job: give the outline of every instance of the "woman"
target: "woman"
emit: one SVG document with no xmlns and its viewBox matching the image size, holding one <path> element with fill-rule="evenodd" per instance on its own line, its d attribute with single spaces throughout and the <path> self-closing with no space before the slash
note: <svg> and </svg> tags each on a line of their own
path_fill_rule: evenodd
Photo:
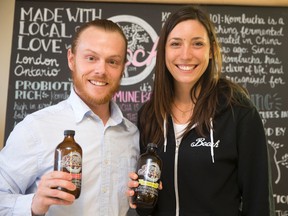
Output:
<svg viewBox="0 0 288 216">
<path fill-rule="evenodd" d="M 256 109 L 251 102 L 245 89 L 221 77 L 222 62 L 219 46 L 214 28 L 207 14 L 198 8 L 185 6 L 181 8 L 169 17 L 162 30 L 159 40 L 153 93 L 150 101 L 144 105 L 139 112 L 139 119 L 138 124 L 141 136 L 141 144 L 142 152 L 146 151 L 144 146 L 151 142 L 158 144 L 158 153 L 163 162 L 163 167 L 161 177 L 163 189 L 159 191 L 158 202 L 153 209 L 136 209 L 140 215 L 169 215 L 210 216 L 237 216 L 241 215 L 258 216 L 264 216 L 273 215 L 273 204 L 270 199 L 272 194 L 269 179 L 269 170 L 266 141 L 262 122 Z M 138 186 L 136 173 L 131 173 L 128 185 L 131 189 L 126 192 L 131 197 L 134 193 L 132 189 Z M 131 204 L 132 209 L 137 206 Z"/>
</svg>

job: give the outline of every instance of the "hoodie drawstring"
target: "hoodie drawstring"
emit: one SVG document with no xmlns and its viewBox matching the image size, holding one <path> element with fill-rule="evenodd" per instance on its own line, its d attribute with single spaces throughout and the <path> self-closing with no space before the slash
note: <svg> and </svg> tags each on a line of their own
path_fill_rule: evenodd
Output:
<svg viewBox="0 0 288 216">
<path fill-rule="evenodd" d="M 210 149 L 212 161 L 213 164 L 215 162 L 214 157 L 214 145 L 213 128 L 213 120 L 214 119 L 210 118 L 210 139 L 211 143 L 210 145 Z M 167 121 L 165 116 L 163 123 L 163 127 L 164 143 L 164 152 L 166 152 L 167 144 L 167 123 L 166 125 Z M 194 124 L 191 128 L 191 129 L 197 126 L 197 124 Z"/>
<path fill-rule="evenodd" d="M 210 119 L 210 138 L 211 142 L 210 147 L 212 162 L 214 163 L 214 145 L 213 130 L 213 121 L 211 117 Z"/>
<path fill-rule="evenodd" d="M 167 135 L 166 120 L 166 116 L 164 119 L 163 126 L 164 140 L 164 152 L 166 152 L 167 142 Z"/>
</svg>

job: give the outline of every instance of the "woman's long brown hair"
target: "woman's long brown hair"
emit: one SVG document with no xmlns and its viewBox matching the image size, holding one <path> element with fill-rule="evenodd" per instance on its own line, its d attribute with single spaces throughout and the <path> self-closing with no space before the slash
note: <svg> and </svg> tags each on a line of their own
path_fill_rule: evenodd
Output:
<svg viewBox="0 0 288 216">
<path fill-rule="evenodd" d="M 174 89 L 173 78 L 166 66 L 165 61 L 165 47 L 168 36 L 175 26 L 179 23 L 186 20 L 197 20 L 205 27 L 210 41 L 211 57 L 207 69 L 191 90 L 191 99 L 195 104 L 194 111 L 186 130 L 184 137 L 187 133 L 189 128 L 197 122 L 196 132 L 203 137 L 206 129 L 210 129 L 210 118 L 214 118 L 219 101 L 219 92 L 221 91 L 225 94 L 228 104 L 235 102 L 234 93 L 240 91 L 245 93 L 245 89 L 225 79 L 219 83 L 222 67 L 222 58 L 219 45 L 213 23 L 211 22 L 207 13 L 198 7 L 186 6 L 179 9 L 169 17 L 162 29 L 157 47 L 157 59 L 155 69 L 155 78 L 153 90 L 150 101 L 144 105 L 139 113 L 138 122 L 138 126 L 141 133 L 140 140 L 144 145 L 151 142 L 161 145 L 163 142 L 163 127 L 164 119 L 168 117 L 171 113 L 171 107 L 174 97 Z M 196 94 L 197 90 L 200 94 Z"/>
</svg>

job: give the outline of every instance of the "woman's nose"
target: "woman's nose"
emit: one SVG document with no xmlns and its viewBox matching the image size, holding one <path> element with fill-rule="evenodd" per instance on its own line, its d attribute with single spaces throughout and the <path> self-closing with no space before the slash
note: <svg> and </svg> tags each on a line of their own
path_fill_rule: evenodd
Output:
<svg viewBox="0 0 288 216">
<path fill-rule="evenodd" d="M 182 51 L 181 57 L 184 59 L 191 59 L 193 55 L 192 56 L 192 52 L 191 48 L 187 47 L 184 47 Z"/>
</svg>

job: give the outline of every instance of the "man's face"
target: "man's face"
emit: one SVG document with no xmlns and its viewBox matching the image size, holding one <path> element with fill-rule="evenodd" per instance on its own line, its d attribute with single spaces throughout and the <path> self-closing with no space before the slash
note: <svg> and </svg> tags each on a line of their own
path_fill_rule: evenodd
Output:
<svg viewBox="0 0 288 216">
<path fill-rule="evenodd" d="M 71 49 L 68 50 L 68 64 L 72 74 L 75 91 L 82 100 L 92 109 L 96 106 L 108 103 L 119 87 L 125 64 L 125 42 L 120 33 L 116 32 L 106 31 L 103 29 L 95 27 L 89 27 L 81 33 L 74 53 L 71 52 Z"/>
</svg>

